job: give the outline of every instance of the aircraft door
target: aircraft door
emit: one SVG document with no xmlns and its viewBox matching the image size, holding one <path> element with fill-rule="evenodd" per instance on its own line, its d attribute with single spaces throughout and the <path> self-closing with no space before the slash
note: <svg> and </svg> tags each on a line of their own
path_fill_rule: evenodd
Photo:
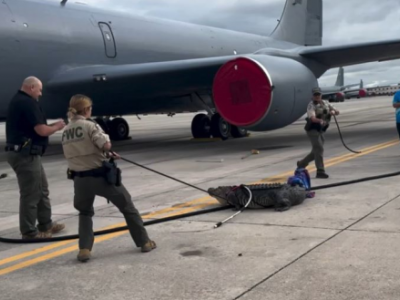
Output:
<svg viewBox="0 0 400 300">
<path fill-rule="evenodd" d="M 99 26 L 103 37 L 105 48 L 105 52 L 107 57 L 111 58 L 115 58 L 117 54 L 116 50 L 116 46 L 114 38 L 111 27 L 106 23 L 102 22 L 99 22 Z"/>
<path fill-rule="evenodd" d="M 16 21 L 12 12 L 10 8 L 4 0 L 0 2 L 0 63 L 3 68 L 3 72 L 5 64 L 11 65 L 20 59 L 16 55 L 20 48 L 20 39 L 19 32 Z M 10 55 L 5 54 L 10 52 Z"/>
<path fill-rule="evenodd" d="M 0 1 L 0 29 L 1 27 L 0 34 L 0 50 L 14 50 L 15 44 L 17 44 L 15 35 L 17 30 L 16 24 L 11 11 L 8 5 L 5 1 Z"/>
</svg>

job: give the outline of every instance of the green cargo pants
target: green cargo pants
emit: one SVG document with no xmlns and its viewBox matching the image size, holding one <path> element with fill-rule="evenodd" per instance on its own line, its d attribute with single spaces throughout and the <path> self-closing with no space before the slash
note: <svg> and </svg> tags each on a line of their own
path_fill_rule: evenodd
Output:
<svg viewBox="0 0 400 300">
<path fill-rule="evenodd" d="M 325 171 L 323 159 L 324 148 L 323 148 L 325 141 L 324 136 L 324 132 L 320 132 L 316 130 L 309 130 L 311 131 L 307 131 L 307 135 L 311 143 L 312 147 L 312 149 L 310 153 L 302 160 L 298 162 L 298 167 L 302 168 L 306 168 L 311 161 L 315 160 L 316 169 L 317 168 L 317 173 L 324 173 Z"/>
<path fill-rule="evenodd" d="M 75 193 L 74 202 L 74 206 L 79 212 L 79 248 L 92 250 L 94 239 L 92 218 L 94 215 L 94 211 L 93 204 L 96 196 L 100 196 L 106 198 L 117 207 L 124 216 L 131 236 L 133 239 L 137 247 L 141 247 L 150 240 L 140 215 L 133 203 L 129 193 L 123 185 L 118 187 L 111 185 L 102 177 L 74 177 L 74 184 Z"/>
<path fill-rule="evenodd" d="M 19 208 L 20 224 L 20 230 L 22 235 L 35 235 L 38 230 L 43 232 L 48 230 L 52 227 L 51 208 L 47 178 L 41 162 L 41 156 L 37 155 L 30 155 L 18 153 L 10 151 L 11 152 L 7 152 L 7 161 L 16 174 L 20 192 L 20 204 Z M 38 221 L 38 225 L 36 229 L 36 219 Z"/>
</svg>

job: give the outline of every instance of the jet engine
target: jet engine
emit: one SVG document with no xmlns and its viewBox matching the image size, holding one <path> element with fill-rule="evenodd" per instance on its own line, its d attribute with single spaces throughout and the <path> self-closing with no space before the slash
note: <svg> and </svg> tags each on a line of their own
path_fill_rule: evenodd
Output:
<svg viewBox="0 0 400 300">
<path fill-rule="evenodd" d="M 359 97 L 362 98 L 367 96 L 367 91 L 364 89 L 360 89 L 359 92 Z"/>
<path fill-rule="evenodd" d="M 343 102 L 345 98 L 345 93 L 341 92 L 337 92 L 335 96 L 335 101 L 338 102 Z"/>
<path fill-rule="evenodd" d="M 306 111 L 307 106 L 312 98 L 312 88 L 319 86 L 316 77 L 306 66 L 299 62 L 288 58 L 255 54 L 255 55 L 242 56 L 227 62 L 220 68 L 214 78 L 213 91 L 214 104 L 217 110 L 226 121 L 233 125 L 255 131 L 262 131 L 276 129 L 291 124 L 302 116 Z"/>
</svg>

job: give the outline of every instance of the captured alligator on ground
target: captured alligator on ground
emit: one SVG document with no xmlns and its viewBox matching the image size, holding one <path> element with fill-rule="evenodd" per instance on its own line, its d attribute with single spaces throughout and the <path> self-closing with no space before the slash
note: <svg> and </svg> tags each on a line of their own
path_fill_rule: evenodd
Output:
<svg viewBox="0 0 400 300">
<path fill-rule="evenodd" d="M 248 206 L 248 208 L 258 209 L 261 208 L 268 208 L 273 207 L 277 211 L 285 211 L 289 209 L 293 206 L 301 204 L 307 197 L 314 197 L 305 188 L 297 185 L 281 184 L 261 184 L 257 185 L 244 185 L 252 192 L 252 200 Z M 249 200 L 249 193 L 242 184 L 241 186 L 221 186 L 217 188 L 209 188 L 208 191 L 209 195 L 217 199 L 220 204 L 233 206 L 237 209 L 244 207 Z"/>
</svg>

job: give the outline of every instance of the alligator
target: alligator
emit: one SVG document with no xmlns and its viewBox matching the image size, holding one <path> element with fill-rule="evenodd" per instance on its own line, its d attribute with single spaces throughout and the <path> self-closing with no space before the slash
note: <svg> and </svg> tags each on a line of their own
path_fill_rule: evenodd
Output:
<svg viewBox="0 0 400 300">
<path fill-rule="evenodd" d="M 226 205 L 233 206 L 237 209 L 244 207 L 249 200 L 249 192 L 243 187 L 247 187 L 252 193 L 252 200 L 247 208 L 257 209 L 262 208 L 269 208 L 273 207 L 275 210 L 280 212 L 288 210 L 293 206 L 302 204 L 305 199 L 314 196 L 308 192 L 305 187 L 294 185 L 275 183 L 270 184 L 245 185 L 235 186 L 222 186 L 215 188 L 209 188 L 208 191 L 209 195 L 217 199 L 220 204 L 226 206 Z"/>
</svg>

